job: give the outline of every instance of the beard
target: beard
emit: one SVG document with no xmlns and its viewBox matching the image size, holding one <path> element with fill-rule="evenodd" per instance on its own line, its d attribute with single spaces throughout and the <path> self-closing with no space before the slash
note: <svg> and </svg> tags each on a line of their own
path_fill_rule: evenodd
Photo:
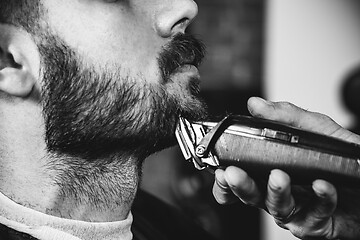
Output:
<svg viewBox="0 0 360 240">
<path fill-rule="evenodd" d="M 199 97 L 199 79 L 190 79 L 187 86 L 173 81 L 172 76 L 179 68 L 189 63 L 198 67 L 204 56 L 204 45 L 189 34 L 177 34 L 170 43 L 163 48 L 158 60 L 161 77 L 156 84 L 142 77 L 140 72 L 136 77 L 124 74 L 127 70 L 122 68 L 120 64 L 104 67 L 100 70 L 82 63 L 80 56 L 58 37 L 47 33 L 44 43 L 39 46 L 42 58 L 43 76 L 42 102 L 45 121 L 47 147 L 49 152 L 69 155 L 90 160 L 105 157 L 114 153 L 125 153 L 143 158 L 175 143 L 174 133 L 177 117 L 181 115 L 191 120 L 203 120 L 206 116 L 206 107 Z M 177 85 L 176 91 L 172 88 Z"/>
<path fill-rule="evenodd" d="M 57 36 L 48 33 L 42 36 L 42 42 L 38 43 L 42 62 L 42 82 L 41 101 L 45 123 L 45 138 L 49 155 L 51 159 L 47 166 L 50 171 L 56 171 L 54 181 L 60 188 L 59 203 L 68 199 L 75 199 L 76 203 L 90 203 L 101 209 L 115 209 L 119 206 L 128 206 L 129 209 L 135 196 L 141 177 L 141 166 L 144 159 L 151 154 L 175 143 L 174 131 L 178 116 L 181 115 L 191 120 L 203 120 L 206 115 L 206 107 L 199 97 L 199 79 L 194 78 L 183 82 L 175 81 L 172 77 L 174 73 L 179 74 L 178 69 L 186 64 L 199 65 L 204 55 L 204 48 L 202 44 L 190 35 L 178 35 L 167 45 L 163 49 L 158 59 L 161 78 L 155 81 L 142 77 L 140 72 L 137 76 L 125 75 L 129 70 L 121 68 L 121 64 L 116 64 L 100 69 L 83 62 L 81 57 L 63 41 Z"/>
</svg>

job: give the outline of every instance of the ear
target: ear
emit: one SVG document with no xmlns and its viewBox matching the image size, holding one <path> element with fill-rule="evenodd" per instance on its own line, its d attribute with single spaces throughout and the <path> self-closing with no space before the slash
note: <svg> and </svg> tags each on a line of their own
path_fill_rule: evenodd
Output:
<svg viewBox="0 0 360 240">
<path fill-rule="evenodd" d="M 10 25 L 0 24 L 0 91 L 4 92 L 12 96 L 19 97 L 27 97 L 31 93 L 39 78 L 40 57 L 38 49 L 33 39 L 30 34 L 20 29 Z"/>
</svg>

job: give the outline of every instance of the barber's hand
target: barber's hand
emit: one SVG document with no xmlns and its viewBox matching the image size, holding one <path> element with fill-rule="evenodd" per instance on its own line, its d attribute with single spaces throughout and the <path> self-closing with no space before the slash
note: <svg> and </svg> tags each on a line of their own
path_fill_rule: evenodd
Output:
<svg viewBox="0 0 360 240">
<path fill-rule="evenodd" d="M 318 179 L 312 183 L 311 189 L 307 189 L 297 186 L 291 185 L 291 178 L 284 172 L 276 169 L 272 171 L 265 187 L 249 177 L 246 172 L 239 168 L 230 166 L 224 170 L 216 170 L 213 194 L 216 200 L 221 204 L 226 204 L 241 200 L 246 204 L 264 209 L 273 216 L 276 223 L 281 227 L 287 229 L 295 236 L 304 239 L 314 239 L 318 238 L 333 239 L 360 239 L 360 187 L 356 189 L 336 189 L 333 185 L 326 181 Z M 355 143 L 360 143 L 360 137 L 336 124 L 333 120 L 326 116 L 321 114 L 307 111 L 289 103 L 284 102 L 272 103 L 259 98 L 251 98 L 248 102 L 248 109 L 253 116 L 282 122 L 297 127 L 331 136 Z"/>
</svg>

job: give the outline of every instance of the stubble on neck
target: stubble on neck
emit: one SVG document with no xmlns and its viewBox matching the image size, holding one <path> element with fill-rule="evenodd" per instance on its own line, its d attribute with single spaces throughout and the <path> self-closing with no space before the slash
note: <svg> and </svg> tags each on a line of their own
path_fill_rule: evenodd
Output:
<svg viewBox="0 0 360 240">
<path fill-rule="evenodd" d="M 138 188 L 141 176 L 141 166 L 143 161 L 131 156 L 120 153 L 116 153 L 104 159 L 83 160 L 85 159 L 52 155 L 51 159 L 46 168 L 54 173 L 54 184 L 60 189 L 51 208 L 46 209 L 46 213 L 52 215 L 60 217 L 91 222 L 106 222 L 117 221 L 125 219 L 129 213 Z"/>
</svg>

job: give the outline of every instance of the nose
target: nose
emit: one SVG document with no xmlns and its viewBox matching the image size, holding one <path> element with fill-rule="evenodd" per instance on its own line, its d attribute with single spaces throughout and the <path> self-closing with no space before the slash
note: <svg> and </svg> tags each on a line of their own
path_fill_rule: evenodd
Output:
<svg viewBox="0 0 360 240">
<path fill-rule="evenodd" d="M 184 33 L 186 29 L 191 22 L 196 16 L 198 12 L 198 7 L 196 3 L 192 0 L 171 0 L 167 1 L 164 1 L 164 5 L 160 9 L 155 15 L 155 30 L 161 37 L 166 38 L 170 37 L 178 33 Z"/>
</svg>

